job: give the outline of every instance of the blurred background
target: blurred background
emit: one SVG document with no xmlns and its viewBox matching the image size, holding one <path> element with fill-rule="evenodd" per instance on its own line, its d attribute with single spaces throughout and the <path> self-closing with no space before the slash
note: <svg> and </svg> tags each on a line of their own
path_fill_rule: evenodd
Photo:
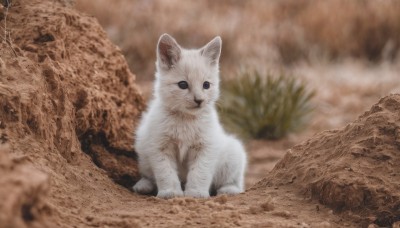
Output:
<svg viewBox="0 0 400 228">
<path fill-rule="evenodd" d="M 269 1 L 249 0 L 215 0 L 189 1 L 167 0 L 162 1 L 150 0 L 76 0 L 75 8 L 97 18 L 113 42 L 120 47 L 144 95 L 148 99 L 151 95 L 152 83 L 154 79 L 156 46 L 159 36 L 164 33 L 170 33 L 184 48 L 199 48 L 219 34 L 224 42 L 220 63 L 223 92 L 228 99 L 222 99 L 220 106 L 222 119 L 229 129 L 236 129 L 236 133 L 243 136 L 249 151 L 250 166 L 247 181 L 248 186 L 271 169 L 278 159 L 283 156 L 286 149 L 323 130 L 336 129 L 343 127 L 367 110 L 383 96 L 400 92 L 400 0 L 273 0 Z M 229 108 L 238 100 L 241 105 L 239 113 Z M 228 127 L 238 119 L 247 119 L 238 127 Z M 286 99 L 271 99 L 271 90 L 275 94 Z M 276 131 L 273 137 L 265 131 Z M 278 108 L 271 111 L 272 106 Z"/>
</svg>

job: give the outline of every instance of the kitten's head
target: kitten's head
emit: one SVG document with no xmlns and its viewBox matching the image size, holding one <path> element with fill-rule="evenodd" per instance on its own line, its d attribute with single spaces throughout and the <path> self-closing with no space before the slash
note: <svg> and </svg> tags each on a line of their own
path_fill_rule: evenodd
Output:
<svg viewBox="0 0 400 228">
<path fill-rule="evenodd" d="M 167 34 L 163 34 L 158 41 L 157 50 L 157 60 L 156 65 L 157 67 L 155 92 L 157 97 L 171 110 L 185 113 L 194 114 L 201 112 L 213 106 L 219 95 L 219 60 L 222 42 L 220 36 L 216 37 L 203 47 L 199 49 L 189 50 L 181 48 L 177 43 L 174 38 Z"/>
</svg>

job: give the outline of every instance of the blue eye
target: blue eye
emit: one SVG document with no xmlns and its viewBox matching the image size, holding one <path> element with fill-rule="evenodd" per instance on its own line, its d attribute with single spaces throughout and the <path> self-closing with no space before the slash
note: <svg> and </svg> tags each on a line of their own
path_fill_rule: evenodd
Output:
<svg viewBox="0 0 400 228">
<path fill-rule="evenodd" d="M 210 83 L 207 81 L 206 80 L 203 84 L 203 88 L 205 89 L 209 89 L 210 87 Z"/>
<path fill-rule="evenodd" d="M 180 89 L 187 89 L 189 86 L 187 82 L 185 81 L 181 81 L 177 83 L 179 84 L 178 85 Z"/>
</svg>

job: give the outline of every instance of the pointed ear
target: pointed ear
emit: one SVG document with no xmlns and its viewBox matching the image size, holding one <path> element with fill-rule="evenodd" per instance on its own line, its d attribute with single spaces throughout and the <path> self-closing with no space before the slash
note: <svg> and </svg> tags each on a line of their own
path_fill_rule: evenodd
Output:
<svg viewBox="0 0 400 228">
<path fill-rule="evenodd" d="M 218 64 L 220 55 L 221 53 L 222 41 L 220 37 L 221 36 L 217 36 L 207 44 L 201 49 L 201 54 L 209 59 L 211 65 L 213 65 Z"/>
<path fill-rule="evenodd" d="M 165 33 L 165 34 L 161 35 L 158 42 L 157 49 L 157 62 L 159 66 L 160 67 L 165 70 L 168 70 L 172 68 L 179 60 L 181 56 L 181 50 L 174 38 L 169 35 Z"/>
</svg>

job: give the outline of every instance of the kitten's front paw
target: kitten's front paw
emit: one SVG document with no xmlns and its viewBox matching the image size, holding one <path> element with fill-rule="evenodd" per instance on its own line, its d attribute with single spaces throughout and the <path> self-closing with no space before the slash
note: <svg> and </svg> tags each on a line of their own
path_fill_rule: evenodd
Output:
<svg viewBox="0 0 400 228">
<path fill-rule="evenodd" d="M 203 198 L 209 198 L 210 196 L 209 192 L 207 191 L 202 191 L 194 189 L 186 189 L 184 193 L 185 197 Z"/>
<path fill-rule="evenodd" d="M 143 177 L 133 186 L 133 190 L 137 193 L 142 194 L 148 194 L 152 193 L 155 189 L 156 188 L 155 184 L 148 179 Z"/>
<path fill-rule="evenodd" d="M 180 197 L 183 196 L 183 191 L 181 190 L 162 190 L 158 192 L 157 197 L 167 199 L 176 197 Z"/>
<path fill-rule="evenodd" d="M 225 194 L 228 195 L 235 195 L 240 193 L 243 192 L 239 187 L 232 185 L 226 185 L 228 186 L 224 186 L 217 190 L 217 195 Z"/>
</svg>

